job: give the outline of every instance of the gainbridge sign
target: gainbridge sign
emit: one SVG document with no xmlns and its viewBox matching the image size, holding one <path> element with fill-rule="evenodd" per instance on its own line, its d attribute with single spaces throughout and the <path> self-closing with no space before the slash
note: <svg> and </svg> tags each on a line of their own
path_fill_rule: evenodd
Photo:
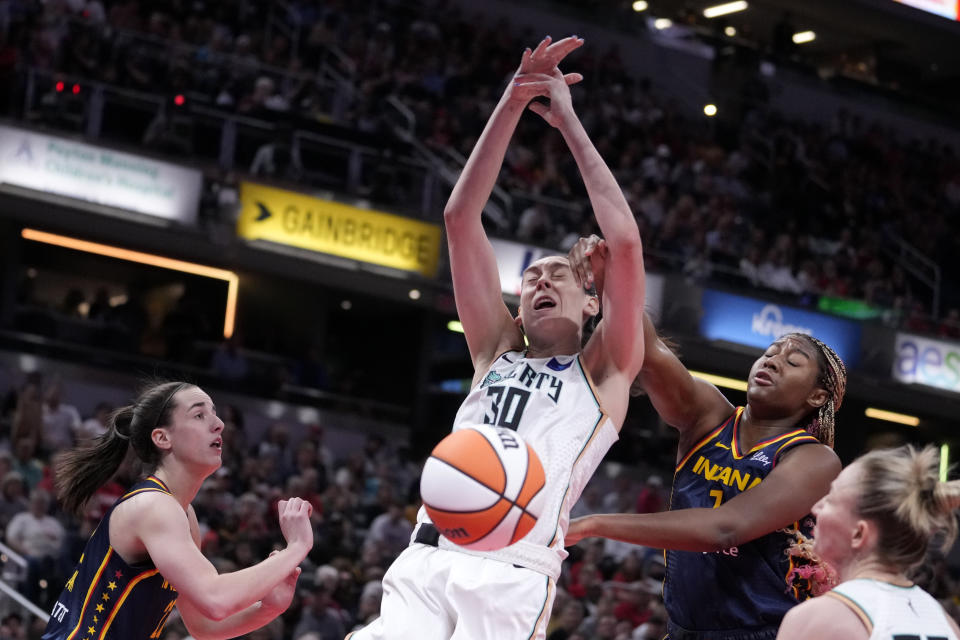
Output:
<svg viewBox="0 0 960 640">
<path fill-rule="evenodd" d="M 434 277 L 436 273 L 441 239 L 441 230 L 439 226 L 381 212 L 364 209 L 271 187 L 243 182 L 240 187 L 241 212 L 237 226 L 238 235 L 249 240 L 262 240 L 319 252 Z"/>
</svg>

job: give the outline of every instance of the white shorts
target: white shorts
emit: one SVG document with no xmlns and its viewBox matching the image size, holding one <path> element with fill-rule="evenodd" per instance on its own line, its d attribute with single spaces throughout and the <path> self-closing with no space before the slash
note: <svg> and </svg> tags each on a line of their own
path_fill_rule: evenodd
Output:
<svg viewBox="0 0 960 640">
<path fill-rule="evenodd" d="M 549 577 L 531 570 L 497 561 L 421 544 L 411 544 L 392 564 L 384 576 L 380 617 L 369 625 L 347 636 L 348 640 L 543 640 L 555 593 L 555 583 Z"/>
</svg>

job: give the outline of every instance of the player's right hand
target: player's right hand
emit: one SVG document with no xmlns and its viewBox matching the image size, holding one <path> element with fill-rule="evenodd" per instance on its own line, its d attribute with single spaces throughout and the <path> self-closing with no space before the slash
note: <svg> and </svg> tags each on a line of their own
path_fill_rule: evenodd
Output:
<svg viewBox="0 0 960 640">
<path fill-rule="evenodd" d="M 312 511 L 312 504 L 296 496 L 289 499 L 279 501 L 278 508 L 280 528 L 288 546 L 301 546 L 308 552 L 313 544 L 313 530 L 310 518 Z"/>
<path fill-rule="evenodd" d="M 598 284 L 598 280 L 602 281 L 603 272 L 607 251 L 605 240 L 594 234 L 588 237 L 581 237 L 571 249 L 568 255 L 572 268 L 581 285 L 586 286 L 597 285 L 599 295 L 602 285 Z"/>
</svg>

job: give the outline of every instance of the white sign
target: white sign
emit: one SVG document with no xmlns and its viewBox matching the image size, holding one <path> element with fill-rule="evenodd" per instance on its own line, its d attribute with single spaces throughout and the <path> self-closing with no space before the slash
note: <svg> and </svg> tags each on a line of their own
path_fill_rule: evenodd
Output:
<svg viewBox="0 0 960 640">
<path fill-rule="evenodd" d="M 186 224 L 194 224 L 201 193 L 202 177 L 200 172 L 144 157 L 120 152 L 79 142 L 0 125 L 0 184 L 9 184 L 117 208 L 130 210 Z"/>
<path fill-rule="evenodd" d="M 908 334 L 897 333 L 892 371 L 893 378 L 902 382 L 919 384 L 956 392 L 960 392 L 960 344 L 952 342 L 930 339 Z"/>
<path fill-rule="evenodd" d="M 768 304 L 762 308 L 759 313 L 753 314 L 751 328 L 753 332 L 758 334 L 775 340 L 788 333 L 800 333 L 808 335 L 813 335 L 812 328 L 805 327 L 783 322 L 783 313 L 778 305 Z"/>
<path fill-rule="evenodd" d="M 490 241 L 493 246 L 497 261 L 502 292 L 509 295 L 519 297 L 521 287 L 523 271 L 533 262 L 541 258 L 552 255 L 562 255 L 559 251 L 542 248 L 509 241 L 491 238 Z M 664 284 L 664 277 L 658 274 L 646 273 L 646 294 L 645 307 L 647 312 L 655 322 L 659 321 Z"/>
</svg>

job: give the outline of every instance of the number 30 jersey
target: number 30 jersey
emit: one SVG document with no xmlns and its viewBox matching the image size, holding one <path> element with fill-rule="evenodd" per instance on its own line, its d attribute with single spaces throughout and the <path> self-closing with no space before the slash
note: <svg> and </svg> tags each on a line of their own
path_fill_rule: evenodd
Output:
<svg viewBox="0 0 960 640">
<path fill-rule="evenodd" d="M 538 454 L 545 472 L 545 502 L 540 518 L 525 538 L 501 550 L 489 552 L 467 550 L 441 537 L 438 544 L 442 548 L 485 557 L 528 568 L 558 579 L 562 562 L 566 557 L 563 541 L 569 522 L 569 513 L 605 454 L 618 438 L 618 430 L 607 418 L 579 354 L 546 358 L 526 358 L 522 352 L 511 351 L 503 354 L 495 360 L 486 375 L 469 393 L 456 414 L 453 431 L 481 423 L 514 429 Z M 430 522 L 425 510 L 421 508 L 417 521 Z"/>
</svg>

